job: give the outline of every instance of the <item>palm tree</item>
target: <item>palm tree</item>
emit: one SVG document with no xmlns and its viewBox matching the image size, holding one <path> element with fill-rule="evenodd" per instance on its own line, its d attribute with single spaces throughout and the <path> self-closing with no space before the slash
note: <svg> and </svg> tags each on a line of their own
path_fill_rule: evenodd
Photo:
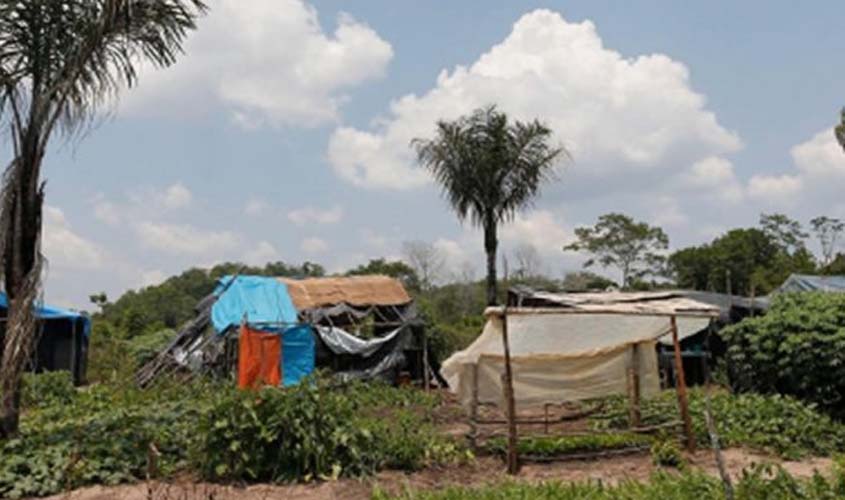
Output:
<svg viewBox="0 0 845 500">
<path fill-rule="evenodd" d="M 541 185 L 554 176 L 554 165 L 559 156 L 566 153 L 565 148 L 549 146 L 551 130 L 537 120 L 526 123 L 509 121 L 506 114 L 497 110 L 495 106 L 487 106 L 453 122 L 441 121 L 437 123 L 436 137 L 432 139 L 414 139 L 412 143 L 419 163 L 431 172 L 447 200 L 461 221 L 469 219 L 472 224 L 483 228 L 485 249 L 487 260 L 487 304 L 492 305 L 497 303 L 496 255 L 498 244 L 497 232 L 499 224 L 512 220 L 516 213 L 530 206 L 538 195 Z"/>
<path fill-rule="evenodd" d="M 845 108 L 842 108 L 840 115 L 840 122 L 835 128 L 834 132 L 837 139 L 842 148 L 845 150 Z"/>
<path fill-rule="evenodd" d="M 7 324 L 0 359 L 0 438 L 17 432 L 19 388 L 22 372 L 35 344 L 37 327 L 33 306 L 40 295 L 42 260 L 40 252 L 42 206 L 44 197 L 44 184 L 40 178 L 41 166 L 49 141 L 56 130 L 65 137 L 73 137 L 96 119 L 101 107 L 113 98 L 123 86 L 132 87 L 136 81 L 136 65 L 145 60 L 159 67 L 170 66 L 180 52 L 186 35 L 195 28 L 195 19 L 207 10 L 202 0 L 0 0 L 0 130 L 7 132 L 12 149 L 12 158 L 3 175 L 0 203 L 0 272 L 9 301 Z"/>
</svg>

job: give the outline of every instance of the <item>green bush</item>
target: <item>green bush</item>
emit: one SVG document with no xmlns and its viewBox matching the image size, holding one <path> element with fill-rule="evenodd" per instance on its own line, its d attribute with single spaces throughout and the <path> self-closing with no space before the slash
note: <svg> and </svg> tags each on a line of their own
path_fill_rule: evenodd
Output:
<svg viewBox="0 0 845 500">
<path fill-rule="evenodd" d="M 747 319 L 723 330 L 720 334 L 728 344 L 727 357 L 732 384 L 736 389 L 755 392 L 788 394 L 812 403 L 837 416 L 845 416 L 845 294 L 834 294 L 819 292 L 803 292 L 776 295 L 766 315 Z"/>
<path fill-rule="evenodd" d="M 787 396 L 750 394 L 735 395 L 727 392 L 716 392 L 711 397 L 713 414 L 723 446 L 745 446 L 777 454 L 785 458 L 798 458 L 808 455 L 828 456 L 845 450 L 845 425 L 834 421 L 828 416 L 817 411 L 814 407 Z M 675 391 L 665 391 L 657 397 L 641 401 L 642 420 L 644 425 L 654 425 L 680 419 Z M 627 402 L 622 398 L 609 399 L 603 411 L 591 418 L 596 429 L 625 429 L 628 425 Z M 699 443 L 706 446 L 710 443 L 704 415 L 705 404 L 704 393 L 699 389 L 690 391 L 690 411 L 693 422 L 693 429 Z"/>
<path fill-rule="evenodd" d="M 21 400 L 24 409 L 68 404 L 76 397 L 76 388 L 74 387 L 71 373 L 67 371 L 56 371 L 36 374 L 30 373 L 24 374 L 22 387 Z"/>
</svg>

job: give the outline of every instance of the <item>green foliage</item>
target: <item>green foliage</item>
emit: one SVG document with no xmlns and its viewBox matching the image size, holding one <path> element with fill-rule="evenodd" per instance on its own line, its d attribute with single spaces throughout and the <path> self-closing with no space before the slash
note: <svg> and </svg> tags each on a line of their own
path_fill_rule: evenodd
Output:
<svg viewBox="0 0 845 500">
<path fill-rule="evenodd" d="M 37 374 L 25 373 L 23 379 L 21 398 L 22 408 L 27 409 L 70 404 L 76 396 L 76 388 L 74 387 L 71 373 L 67 371 L 57 371 Z"/>
<path fill-rule="evenodd" d="M 148 475 L 167 478 L 179 472 L 196 473 L 207 479 L 248 481 L 267 480 L 305 481 L 320 478 L 363 475 L 385 467 L 411 470 L 428 465 L 447 464 L 466 459 L 470 455 L 459 443 L 436 432 L 431 411 L 439 404 L 439 397 L 418 390 L 359 384 L 343 387 L 329 387 L 323 379 L 282 390 L 269 387 L 258 392 L 240 391 L 228 385 L 173 384 L 142 391 L 130 385 L 98 384 L 70 396 L 65 394 L 43 398 L 24 412 L 20 437 L 0 442 L 0 498 L 45 495 L 89 484 L 113 484 L 141 479 Z M 56 374 L 37 375 L 29 387 L 43 386 L 58 379 Z M 152 445 L 160 453 L 153 468 L 149 464 Z"/>
<path fill-rule="evenodd" d="M 573 454 L 597 452 L 633 448 L 647 448 L 653 441 L 649 436 L 626 432 L 568 436 L 533 436 L 521 438 L 517 443 L 518 454 L 539 457 L 553 457 Z M 485 445 L 488 451 L 505 456 L 507 450 L 507 440 L 503 437 L 497 437 L 488 441 Z"/>
<path fill-rule="evenodd" d="M 502 500 L 511 499 L 534 500 L 619 500 L 725 500 L 725 495 L 722 483 L 716 478 L 698 471 L 686 471 L 674 475 L 659 470 L 646 482 L 626 480 L 614 485 L 601 482 L 567 482 L 553 481 L 534 483 L 507 482 L 479 487 L 465 486 L 455 486 L 439 490 L 421 491 L 409 490 L 395 497 L 377 489 L 373 495 L 373 500 Z M 767 465 L 757 465 L 745 470 L 734 486 L 736 500 L 832 500 L 845 496 L 845 475 L 838 469 L 830 479 L 816 472 L 811 478 L 804 480 L 794 478 L 781 468 Z"/>
<path fill-rule="evenodd" d="M 814 407 L 787 396 L 750 394 L 735 395 L 725 392 L 718 392 L 711 395 L 713 415 L 723 446 L 744 446 L 779 455 L 785 458 L 799 458 L 809 455 L 826 456 L 845 451 L 845 426 L 818 412 Z M 655 425 L 678 420 L 677 398 L 674 391 L 665 391 L 657 397 L 641 401 L 642 425 Z M 591 417 L 594 427 L 598 429 L 625 429 L 628 425 L 627 403 L 624 398 L 612 398 L 607 401 L 605 408 L 601 413 Z M 697 389 L 690 391 L 690 410 L 698 442 L 704 445 L 710 442 L 704 415 L 705 403 L 703 391 Z"/>
<path fill-rule="evenodd" d="M 616 282 L 592 272 L 586 271 L 579 271 L 577 272 L 570 272 L 565 275 L 561 285 L 562 290 L 569 292 L 578 292 L 604 290 L 608 288 L 617 286 Z"/>
<path fill-rule="evenodd" d="M 151 443 L 161 453 L 157 466 L 159 474 L 168 475 L 187 465 L 187 451 L 195 434 L 195 425 L 211 389 L 201 385 L 164 387 L 154 391 L 143 392 L 136 389 L 101 384 L 79 392 L 71 399 L 52 399 L 51 403 L 28 409 L 23 416 L 20 437 L 0 442 L 0 497 L 11 498 L 33 495 L 44 495 L 88 484 L 114 484 L 144 477 L 148 470 L 147 458 Z"/>
<path fill-rule="evenodd" d="M 348 276 L 361 275 L 385 275 L 398 279 L 409 292 L 418 292 L 421 288 L 421 284 L 420 279 L 415 270 L 405 263 L 401 261 L 388 261 L 382 258 L 372 259 L 366 264 L 360 265 L 350 270 L 346 273 Z"/>
<path fill-rule="evenodd" d="M 623 287 L 629 287 L 635 279 L 640 279 L 646 276 L 663 274 L 663 265 L 666 259 L 663 253 L 668 247 L 668 237 L 661 228 L 642 222 L 637 222 L 627 215 L 616 213 L 601 215 L 594 227 L 580 227 L 575 229 L 575 234 L 578 239 L 575 243 L 565 246 L 564 250 L 580 251 L 589 253 L 593 256 L 583 264 L 587 268 L 597 263 L 605 267 L 616 267 L 621 271 Z"/>
<path fill-rule="evenodd" d="M 729 285 L 731 293 L 743 295 L 764 295 L 778 286 L 792 273 L 812 273 L 817 269 L 814 257 L 805 247 L 803 241 L 806 237 L 799 223 L 781 214 L 762 214 L 760 228 L 733 229 L 715 239 L 711 243 L 678 250 L 669 257 L 669 270 L 679 287 L 727 293 Z"/>
<path fill-rule="evenodd" d="M 650 450 L 653 463 L 658 466 L 682 468 L 685 466 L 685 461 L 681 450 L 677 440 L 670 437 L 664 437 L 655 441 Z"/>
<path fill-rule="evenodd" d="M 129 340 L 126 344 L 130 355 L 135 366 L 142 366 L 153 358 L 167 345 L 174 339 L 176 332 L 171 329 L 163 329 L 140 335 Z"/>
<path fill-rule="evenodd" d="M 766 315 L 747 319 L 722 331 L 721 335 L 728 345 L 727 354 L 732 382 L 740 389 L 766 393 L 780 393 L 793 395 L 838 415 L 845 415 L 845 295 L 819 292 L 776 295 Z"/>
</svg>

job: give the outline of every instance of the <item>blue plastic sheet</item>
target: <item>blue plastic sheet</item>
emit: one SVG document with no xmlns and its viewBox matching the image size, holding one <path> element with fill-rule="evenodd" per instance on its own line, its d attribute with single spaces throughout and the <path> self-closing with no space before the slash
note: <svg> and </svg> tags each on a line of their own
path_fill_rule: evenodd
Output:
<svg viewBox="0 0 845 500">
<path fill-rule="evenodd" d="M 46 305 L 42 304 L 41 306 L 36 308 L 36 315 L 39 319 L 46 320 L 64 319 L 73 320 L 82 320 L 84 334 L 87 338 L 90 334 L 91 326 L 91 322 L 88 316 L 78 312 Z M 5 292 L 0 292 L 0 308 L 4 309 L 8 309 L 8 299 Z"/>
<path fill-rule="evenodd" d="M 212 323 L 217 333 L 222 333 L 234 326 L 239 325 L 246 314 L 248 323 L 254 328 L 265 330 L 280 329 L 297 323 L 297 312 L 289 295 L 285 284 L 273 278 L 254 276 L 239 276 L 233 281 L 232 275 L 221 278 L 214 293 L 219 296 L 212 308 Z"/>
<path fill-rule="evenodd" d="M 315 342 L 312 330 L 309 325 L 301 325 L 286 329 L 283 334 L 282 351 L 282 370 L 283 378 L 282 383 L 286 387 L 298 384 L 303 378 L 311 374 L 315 367 Z"/>
<path fill-rule="evenodd" d="M 256 330 L 283 335 L 281 365 L 283 375 L 282 385 L 287 386 L 295 385 L 315 370 L 315 344 L 314 335 L 309 325 L 297 324 L 297 311 L 289 295 L 285 284 L 271 277 L 248 276 L 238 276 L 235 280 L 231 275 L 220 279 L 215 294 L 219 297 L 212 307 L 211 315 L 212 323 L 216 331 L 221 334 L 231 328 L 239 326 L 245 314 L 249 326 Z"/>
</svg>

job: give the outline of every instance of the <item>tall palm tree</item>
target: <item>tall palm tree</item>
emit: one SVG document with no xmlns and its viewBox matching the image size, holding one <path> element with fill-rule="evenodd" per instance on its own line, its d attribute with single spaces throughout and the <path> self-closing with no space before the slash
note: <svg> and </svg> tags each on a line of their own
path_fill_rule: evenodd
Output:
<svg viewBox="0 0 845 500">
<path fill-rule="evenodd" d="M 131 87 L 136 81 L 136 65 L 145 60 L 159 67 L 171 65 L 180 52 L 187 33 L 196 28 L 194 20 L 207 9 L 202 0 L 0 0 L 0 130 L 7 133 L 12 149 L 12 158 L 3 175 L 0 203 L 0 272 L 9 301 L 8 315 L 0 362 L 0 437 L 17 433 L 19 386 L 22 373 L 34 346 L 37 327 L 33 306 L 40 295 L 42 260 L 40 252 L 42 206 L 44 197 L 44 184 L 40 178 L 42 162 L 54 131 L 71 138 L 96 119 L 99 109 L 111 100 L 123 86 Z"/>
<path fill-rule="evenodd" d="M 842 108 L 840 115 L 840 122 L 835 128 L 834 132 L 837 139 L 844 151 L 845 149 L 845 108 Z"/>
<path fill-rule="evenodd" d="M 510 220 L 521 210 L 530 206 L 538 195 L 541 185 L 554 176 L 554 166 L 560 155 L 566 153 L 565 148 L 550 146 L 551 130 L 537 120 L 526 123 L 509 121 L 506 114 L 497 110 L 495 106 L 487 106 L 455 121 L 438 121 L 435 138 L 431 139 L 414 139 L 412 143 L 419 163 L 431 172 L 447 200 L 461 221 L 469 219 L 472 224 L 483 228 L 485 249 L 487 260 L 487 304 L 497 304 L 496 256 L 498 244 L 498 225 Z"/>
</svg>

